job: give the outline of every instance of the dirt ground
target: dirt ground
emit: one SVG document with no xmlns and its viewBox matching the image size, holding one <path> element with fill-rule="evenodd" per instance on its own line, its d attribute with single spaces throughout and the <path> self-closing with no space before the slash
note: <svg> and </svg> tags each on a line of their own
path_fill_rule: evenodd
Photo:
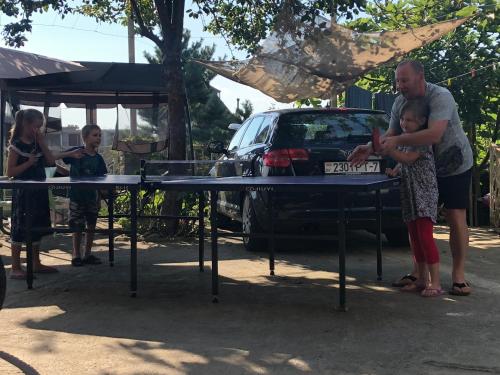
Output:
<svg viewBox="0 0 500 375">
<path fill-rule="evenodd" d="M 410 269 L 409 249 L 385 247 L 383 253 L 384 281 L 377 283 L 374 236 L 363 232 L 351 232 L 348 237 L 347 273 L 348 277 L 347 312 L 338 312 L 334 308 L 338 302 L 336 243 L 302 241 L 282 244 L 277 254 L 276 276 L 269 276 L 266 253 L 247 253 L 239 240 L 226 239 L 220 249 L 220 304 L 211 303 L 210 261 L 206 263 L 206 272 L 200 273 L 197 268 L 197 245 L 194 239 L 160 244 L 143 242 L 139 244 L 138 297 L 129 297 L 129 245 L 125 239 L 118 239 L 113 269 L 106 265 L 71 268 L 70 237 L 60 235 L 45 242 L 44 262 L 59 266 L 60 273 L 52 275 L 37 275 L 33 290 L 27 290 L 25 282 L 9 280 L 4 309 L 0 311 L 0 374 L 347 374 L 500 374 L 500 236 L 484 229 L 471 229 L 471 245 L 467 263 L 468 277 L 475 290 L 470 297 L 445 296 L 428 299 L 391 288 L 389 283 Z M 435 233 L 441 253 L 443 286 L 450 286 L 450 260 L 446 227 L 437 227 Z M 98 239 L 96 254 L 106 260 L 106 239 Z M 10 269 L 10 251 L 5 241 L 0 253 Z"/>
</svg>

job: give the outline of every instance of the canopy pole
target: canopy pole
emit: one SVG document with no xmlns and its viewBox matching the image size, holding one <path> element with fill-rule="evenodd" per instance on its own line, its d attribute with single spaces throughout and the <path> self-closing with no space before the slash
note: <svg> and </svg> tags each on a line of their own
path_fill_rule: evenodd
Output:
<svg viewBox="0 0 500 375">
<path fill-rule="evenodd" d="M 86 124 L 97 124 L 97 116 L 96 105 L 87 105 L 86 108 Z"/>
<path fill-rule="evenodd" d="M 134 33 L 135 35 L 134 27 L 133 12 L 131 11 L 127 18 L 128 24 L 127 22 L 128 28 L 128 55 L 129 63 L 135 63 L 135 44 Z M 137 110 L 132 108 L 130 110 L 130 124 L 131 136 L 134 137 L 138 135 L 137 130 Z"/>
<path fill-rule="evenodd" d="M 5 116 L 6 104 L 5 91 L 0 91 L 0 156 L 0 169 L 2 173 L 3 176 L 4 173 L 4 161 L 5 139 Z"/>
</svg>

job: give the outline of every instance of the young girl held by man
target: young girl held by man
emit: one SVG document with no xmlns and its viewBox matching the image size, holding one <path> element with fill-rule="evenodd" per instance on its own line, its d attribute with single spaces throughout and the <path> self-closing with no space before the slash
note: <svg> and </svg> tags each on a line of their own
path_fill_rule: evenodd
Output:
<svg viewBox="0 0 500 375">
<path fill-rule="evenodd" d="M 444 294 L 440 284 L 439 265 L 439 253 L 433 237 L 433 226 L 437 219 L 438 196 L 438 190 L 434 159 L 431 146 L 403 146 L 389 151 L 388 155 L 398 162 L 397 166 L 392 169 L 388 168 L 385 173 L 391 176 L 401 175 L 401 202 L 403 218 L 407 225 L 415 262 L 418 270 L 418 277 L 416 281 L 403 287 L 402 290 L 419 292 L 423 297 L 434 297 Z M 401 108 L 400 123 L 403 132 L 410 133 L 416 132 L 426 127 L 428 114 L 428 107 L 423 99 L 410 100 Z"/>
</svg>

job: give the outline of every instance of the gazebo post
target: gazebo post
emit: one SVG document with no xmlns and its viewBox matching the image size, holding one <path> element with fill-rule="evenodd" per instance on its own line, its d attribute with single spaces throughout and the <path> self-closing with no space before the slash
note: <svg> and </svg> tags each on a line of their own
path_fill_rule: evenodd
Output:
<svg viewBox="0 0 500 375">
<path fill-rule="evenodd" d="M 5 90 L 1 90 L 0 93 L 0 156 L 1 154 L 0 161 L 0 168 L 3 176 L 4 168 L 4 161 L 5 139 L 5 115 L 6 105 Z"/>
</svg>

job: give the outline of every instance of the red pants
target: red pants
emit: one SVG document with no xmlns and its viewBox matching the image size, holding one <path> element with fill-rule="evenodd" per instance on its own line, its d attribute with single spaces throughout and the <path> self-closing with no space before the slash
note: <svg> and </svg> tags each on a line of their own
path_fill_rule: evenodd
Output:
<svg viewBox="0 0 500 375">
<path fill-rule="evenodd" d="M 410 239 L 415 259 L 417 263 L 435 264 L 439 262 L 439 253 L 433 237 L 433 221 L 428 217 L 423 218 L 419 218 L 413 221 L 407 223 L 408 230 L 410 235 Z"/>
</svg>

